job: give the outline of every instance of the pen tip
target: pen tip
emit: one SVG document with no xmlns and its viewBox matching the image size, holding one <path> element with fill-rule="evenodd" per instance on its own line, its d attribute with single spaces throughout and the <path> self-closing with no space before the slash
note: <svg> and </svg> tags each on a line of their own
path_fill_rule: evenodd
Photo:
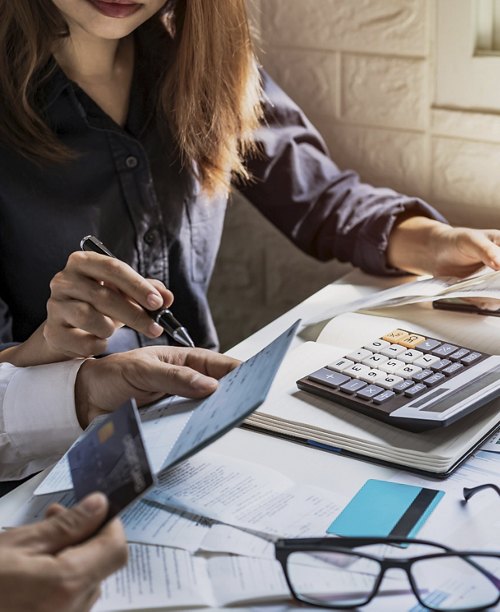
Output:
<svg viewBox="0 0 500 612">
<path fill-rule="evenodd" d="M 192 348 L 196 347 L 193 341 L 184 327 L 180 327 L 173 332 L 173 338 L 180 344 L 185 347 Z"/>
</svg>

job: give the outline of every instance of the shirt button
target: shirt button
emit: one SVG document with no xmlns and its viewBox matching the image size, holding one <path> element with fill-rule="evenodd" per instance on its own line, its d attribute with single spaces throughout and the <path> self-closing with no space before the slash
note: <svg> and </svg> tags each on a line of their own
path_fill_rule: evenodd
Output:
<svg viewBox="0 0 500 612">
<path fill-rule="evenodd" d="M 149 245 L 153 244 L 153 243 L 155 240 L 155 231 L 151 229 L 147 231 L 144 236 L 144 242 Z"/>
<path fill-rule="evenodd" d="M 136 168 L 138 166 L 139 162 L 136 156 L 128 156 L 125 161 L 126 166 L 130 169 Z"/>
</svg>

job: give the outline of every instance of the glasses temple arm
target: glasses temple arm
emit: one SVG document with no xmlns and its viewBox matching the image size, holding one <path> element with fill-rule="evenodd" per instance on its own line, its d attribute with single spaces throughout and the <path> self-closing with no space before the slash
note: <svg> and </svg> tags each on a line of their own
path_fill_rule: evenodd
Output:
<svg viewBox="0 0 500 612">
<path fill-rule="evenodd" d="M 463 492 L 464 499 L 467 501 L 474 495 L 479 492 L 483 490 L 490 489 L 490 488 L 496 491 L 500 496 L 500 487 L 495 484 L 491 483 L 487 483 L 485 484 L 470 488 L 464 487 Z"/>
</svg>

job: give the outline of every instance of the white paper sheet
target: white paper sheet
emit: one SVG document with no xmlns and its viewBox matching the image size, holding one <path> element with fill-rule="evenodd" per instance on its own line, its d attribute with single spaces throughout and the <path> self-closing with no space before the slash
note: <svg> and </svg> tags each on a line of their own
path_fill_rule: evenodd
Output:
<svg viewBox="0 0 500 612">
<path fill-rule="evenodd" d="M 226 525 L 216 523 L 213 524 L 200 545 L 200 550 L 205 552 L 220 553 L 225 553 L 256 558 L 275 559 L 275 554 L 274 543 L 264 538 L 248 532 Z"/>
<path fill-rule="evenodd" d="M 127 541 L 137 543 L 151 544 L 182 549 L 193 552 L 198 550 L 210 530 L 210 524 L 206 519 L 152 504 L 138 502 L 120 516 L 124 525 Z M 32 496 L 8 522 L 1 527 L 8 528 L 32 523 L 44 519 L 48 506 L 56 502 L 67 507 L 74 505 L 74 497 L 73 492 L 63 492 L 39 496 Z"/>
<path fill-rule="evenodd" d="M 500 453 L 500 431 L 496 433 L 482 446 L 482 450 L 491 452 Z"/>
<path fill-rule="evenodd" d="M 195 516 L 182 512 L 175 512 L 151 503 L 140 501 L 124 512 L 121 516 L 125 529 L 127 541 L 132 542 L 158 545 L 184 549 L 193 552 L 197 551 L 210 531 L 210 523 L 200 516 Z"/>
<path fill-rule="evenodd" d="M 463 280 L 451 277 L 435 278 L 424 278 L 408 283 L 394 287 L 360 298 L 348 303 L 337 303 L 320 313 L 316 313 L 306 321 L 306 325 L 312 325 L 343 313 L 369 309 L 393 307 L 445 298 L 465 298 L 500 299 L 500 273 L 484 268 L 481 273 L 473 275 Z"/>
<path fill-rule="evenodd" d="M 330 492 L 316 487 L 296 486 L 282 474 L 265 467 L 204 451 L 160 477 L 159 486 L 148 493 L 147 498 L 162 504 L 256 532 L 283 537 L 322 535 L 339 512 L 345 500 L 339 498 Z"/>
<path fill-rule="evenodd" d="M 66 507 L 71 507 L 75 501 L 74 495 L 72 491 L 62 492 L 36 496 L 33 495 L 26 503 L 22 505 L 16 513 L 1 527 L 6 528 L 15 527 L 33 523 L 44 519 L 48 508 L 52 504 L 56 503 Z"/>
<path fill-rule="evenodd" d="M 260 559 L 230 556 L 224 556 L 208 559 L 208 572 L 211 581 L 216 602 L 220 605 L 266 601 L 286 600 L 290 599 L 290 593 L 280 564 L 274 559 Z"/>
<path fill-rule="evenodd" d="M 94 611 L 128 610 L 167 607 L 178 609 L 182 607 L 210 606 L 215 604 L 207 568 L 206 560 L 194 557 L 185 551 L 150 545 L 133 544 L 129 545 L 129 560 L 127 566 L 103 582 L 101 597 L 93 608 Z"/>
<path fill-rule="evenodd" d="M 275 560 L 256 559 L 226 556 L 207 559 L 193 556 L 184 551 L 145 545 L 131 545 L 128 565 L 103 583 L 101 598 L 93 608 L 94 612 L 121 610 L 165 608 L 178 609 L 185 606 L 217 606 L 228 605 L 242 601 L 254 602 L 274 600 L 290 600 L 290 594 L 279 563 Z"/>
</svg>

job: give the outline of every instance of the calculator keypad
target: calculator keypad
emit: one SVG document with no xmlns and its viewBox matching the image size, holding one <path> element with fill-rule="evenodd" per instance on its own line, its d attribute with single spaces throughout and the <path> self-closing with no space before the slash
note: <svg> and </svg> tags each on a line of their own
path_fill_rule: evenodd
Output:
<svg viewBox="0 0 500 612">
<path fill-rule="evenodd" d="M 418 396 L 443 384 L 483 360 L 489 358 L 487 354 L 401 329 L 396 329 L 389 332 L 380 338 L 376 338 L 297 382 L 300 388 L 321 395 L 370 415 L 387 420 L 387 415 L 411 402 Z"/>
</svg>

